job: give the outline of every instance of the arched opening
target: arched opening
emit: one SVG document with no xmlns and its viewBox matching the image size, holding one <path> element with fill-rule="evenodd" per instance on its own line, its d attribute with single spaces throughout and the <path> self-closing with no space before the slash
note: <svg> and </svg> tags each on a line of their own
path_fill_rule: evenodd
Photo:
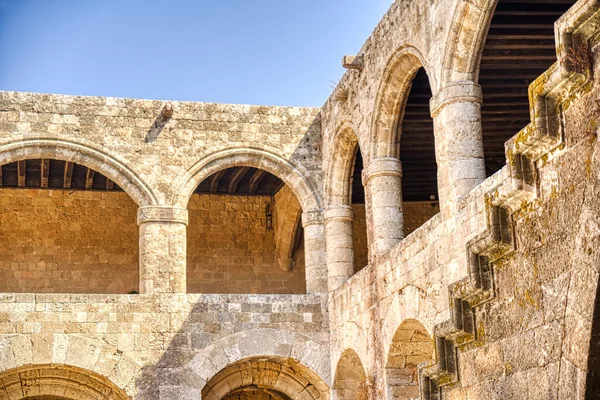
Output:
<svg viewBox="0 0 600 400">
<path fill-rule="evenodd" d="M 363 365 L 357 353 L 350 349 L 344 352 L 338 362 L 333 383 L 333 389 L 336 400 L 368 400 L 368 391 L 366 375 Z"/>
<path fill-rule="evenodd" d="M 107 399 L 126 400 L 130 399 L 125 392 L 108 379 L 94 372 L 69 365 L 55 364 L 44 364 L 42 365 L 28 365 L 6 371 L 0 374 L 0 398 L 7 400 L 103 400 Z"/>
<path fill-rule="evenodd" d="M 369 263 L 369 246 L 367 232 L 367 219 L 365 193 L 362 177 L 364 163 L 357 135 L 350 125 L 344 125 L 336 134 L 331 145 L 331 152 L 325 185 L 326 200 L 327 208 L 326 217 L 328 241 L 328 260 L 330 280 L 330 290 L 337 287 L 353 274 L 364 268 Z"/>
<path fill-rule="evenodd" d="M 219 170 L 201 181 L 188 203 L 189 221 L 187 237 L 187 293 L 250 293 L 257 294 L 306 293 L 303 229 L 301 223 L 302 206 L 292 190 L 278 177 L 262 169 L 246 166 L 236 166 Z"/>
<path fill-rule="evenodd" d="M 136 221 L 137 205 L 121 187 L 101 173 L 85 166 L 68 161 L 45 159 L 25 159 L 2 165 L 0 169 L 0 235 L 3 239 L 0 243 L 0 292 L 55 293 L 128 293 L 138 291 L 138 227 Z"/>
<path fill-rule="evenodd" d="M 411 85 L 405 105 L 402 120 L 397 134 L 403 171 L 402 186 L 404 225 L 404 236 L 408 235 L 418 228 L 439 212 L 439 202 L 437 176 L 437 169 L 433 120 L 430 114 L 429 101 L 432 95 L 428 77 L 425 69 L 422 67 L 417 70 Z"/>
<path fill-rule="evenodd" d="M 576 0 L 559 0 L 548 2 L 543 2 L 532 0 L 498 0 L 489 28 L 479 67 L 479 82 L 483 91 L 483 102 L 481 110 L 486 173 L 489 177 L 502 168 L 506 163 L 504 143 L 530 123 L 530 113 L 528 93 L 529 85 L 549 68 L 556 60 L 556 47 L 554 33 L 554 22 L 574 4 Z"/>
<path fill-rule="evenodd" d="M 378 92 L 373 120 L 372 131 L 371 163 L 375 164 L 379 160 L 400 161 L 402 167 L 398 171 L 402 178 L 390 178 L 387 184 L 391 192 L 388 197 L 397 199 L 397 206 L 400 215 L 398 224 L 402 225 L 402 232 L 391 232 L 390 235 L 405 237 L 422 225 L 439 211 L 437 179 L 437 168 L 433 120 L 430 114 L 429 102 L 432 96 L 429 78 L 423 66 L 422 57 L 416 49 L 408 47 L 397 51 L 389 62 L 384 72 Z M 387 211 L 382 209 L 383 221 L 379 224 L 385 224 Z"/>
<path fill-rule="evenodd" d="M 386 387 L 387 399 L 416 399 L 420 398 L 419 384 L 417 367 L 421 362 L 432 360 L 434 352 L 433 342 L 426 330 L 419 322 L 413 319 L 408 319 L 401 324 L 394 335 L 388 354 L 385 372 L 386 372 Z"/>
<path fill-rule="evenodd" d="M 255 357 L 242 360 L 228 366 L 219 372 L 207 382 L 202 391 L 202 399 L 211 400 L 298 400 L 302 399 L 329 400 L 329 388 L 313 371 L 294 360 L 274 356 L 272 357 Z"/>
<path fill-rule="evenodd" d="M 364 268 L 369 262 L 367 228 L 367 222 L 365 192 L 362 177 L 364 162 L 359 146 L 355 144 L 353 159 L 351 160 L 352 166 L 352 173 L 350 177 L 350 204 L 354 212 L 354 219 L 352 223 L 353 244 L 354 258 L 354 273 L 358 272 Z"/>
</svg>

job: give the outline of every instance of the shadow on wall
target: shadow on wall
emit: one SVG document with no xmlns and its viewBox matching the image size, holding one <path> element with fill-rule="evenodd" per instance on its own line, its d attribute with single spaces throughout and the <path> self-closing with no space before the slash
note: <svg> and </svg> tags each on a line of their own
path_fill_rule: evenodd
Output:
<svg viewBox="0 0 600 400">
<path fill-rule="evenodd" d="M 320 336 L 326 340 L 323 299 L 319 296 L 275 295 L 198 295 L 189 314 L 178 312 L 169 313 L 171 324 L 165 324 L 167 332 L 161 332 L 160 337 L 167 342 L 160 358 L 156 364 L 144 367 L 136 382 L 138 399 L 167 399 L 171 400 L 192 398 L 237 400 L 242 393 L 256 392 L 274 399 L 304 399 L 329 400 L 329 388 L 323 379 L 328 379 L 329 349 L 326 343 L 320 343 L 309 337 Z M 297 317 L 309 315 L 312 322 L 305 322 Z M 173 309 L 182 309 L 181 304 L 172 304 Z"/>
</svg>

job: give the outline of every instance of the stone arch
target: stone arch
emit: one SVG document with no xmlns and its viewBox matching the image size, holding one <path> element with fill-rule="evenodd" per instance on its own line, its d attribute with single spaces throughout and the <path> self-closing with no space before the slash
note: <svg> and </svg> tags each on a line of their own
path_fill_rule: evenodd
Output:
<svg viewBox="0 0 600 400">
<path fill-rule="evenodd" d="M 8 400 L 18 400 L 34 398 L 44 398 L 44 396 L 54 396 L 61 399 L 70 400 L 102 400 L 106 399 L 121 400 L 126 400 L 130 399 L 124 391 L 107 378 L 94 372 L 70 365 L 58 364 L 31 364 L 5 371 L 0 376 L 0 398 Z"/>
<path fill-rule="evenodd" d="M 325 385 L 330 383 L 329 346 L 315 341 L 299 333 L 266 328 L 239 332 L 220 339 L 198 352 L 190 362 L 188 366 L 202 381 L 207 382 L 221 370 L 228 366 L 244 360 L 270 357 L 274 359 L 285 360 L 302 365 L 311 370 Z"/>
<path fill-rule="evenodd" d="M 350 205 L 352 192 L 350 184 L 350 179 L 352 175 L 355 160 L 357 152 L 360 151 L 360 144 L 353 125 L 349 123 L 344 123 L 338 130 L 334 138 L 331 146 L 332 150 L 330 156 L 327 169 L 327 176 L 325 180 L 325 203 L 327 206 L 336 205 Z"/>
<path fill-rule="evenodd" d="M 417 366 L 422 362 L 433 360 L 434 350 L 433 342 L 426 329 L 420 322 L 415 319 L 407 319 L 399 326 L 394 335 L 389 349 L 385 367 L 386 387 L 386 393 L 387 399 L 404 398 L 419 398 L 420 392 Z"/>
<path fill-rule="evenodd" d="M 328 387 L 317 375 L 305 366 L 289 358 L 266 356 L 264 357 L 254 357 L 241 360 L 227 366 L 212 377 L 202 389 L 202 398 L 208 400 L 214 400 L 239 398 L 232 396 L 245 392 L 267 394 L 271 399 L 280 400 L 310 399 L 319 400 L 329 400 Z"/>
<path fill-rule="evenodd" d="M 58 334 L 49 335 L 45 334 L 35 334 L 27 335 L 23 334 L 0 339 L 0 377 L 10 371 L 18 371 L 32 365 L 64 365 L 76 370 L 89 372 L 94 376 L 104 377 L 118 387 L 126 391 L 130 396 L 135 377 L 142 367 L 126 352 L 121 351 L 115 346 L 111 345 L 103 340 L 80 335 Z M 79 400 L 76 398 L 68 400 Z"/>
<path fill-rule="evenodd" d="M 462 81 L 478 82 L 479 65 L 491 19 L 498 0 L 482 0 L 478 1 L 462 0 L 457 3 L 452 20 L 451 28 L 447 39 L 443 61 L 443 68 L 441 82 L 442 87 L 451 82 Z"/>
<path fill-rule="evenodd" d="M 411 46 L 401 48 L 392 56 L 383 72 L 376 99 L 371 128 L 371 142 L 369 154 L 370 161 L 379 158 L 389 158 L 400 159 L 400 128 L 404 114 L 404 110 L 413 78 L 421 67 L 428 70 L 423 57 L 417 49 Z M 432 91 L 435 86 L 431 80 L 434 75 L 428 74 Z"/>
<path fill-rule="evenodd" d="M 185 207 L 194 191 L 203 180 L 215 173 L 224 169 L 237 166 L 246 166 L 264 170 L 280 178 L 293 191 L 301 205 L 304 212 L 321 210 L 321 205 L 316 191 L 308 180 L 308 172 L 277 155 L 267 150 L 254 148 L 235 148 L 221 150 L 203 157 L 191 167 L 179 181 L 173 201 L 176 206 Z"/>
<path fill-rule="evenodd" d="M 54 139 L 26 139 L 0 145 L 0 165 L 28 159 L 54 159 L 81 164 L 103 174 L 120 186 L 140 207 L 156 205 L 158 201 L 155 195 L 139 176 L 122 161 L 102 150 L 78 143 Z"/>
<path fill-rule="evenodd" d="M 336 400 L 366 400 L 369 398 L 368 393 L 367 379 L 364 367 L 357 353 L 353 349 L 348 349 L 342 353 L 338 362 L 333 383 L 333 392 Z"/>
</svg>

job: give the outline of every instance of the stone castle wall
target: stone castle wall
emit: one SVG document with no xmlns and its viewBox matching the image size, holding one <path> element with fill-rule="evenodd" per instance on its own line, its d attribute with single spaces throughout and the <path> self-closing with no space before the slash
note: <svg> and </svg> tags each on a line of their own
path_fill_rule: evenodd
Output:
<svg viewBox="0 0 600 400">
<path fill-rule="evenodd" d="M 556 25 L 558 62 L 530 88 L 532 123 L 506 143 L 507 166 L 486 180 L 483 168 L 480 115 L 481 89 L 477 84 L 478 59 L 495 1 L 443 0 L 424 2 L 396 0 L 359 53 L 363 69 L 348 71 L 322 110 L 173 102 L 173 117 L 160 117 L 165 102 L 0 92 L 0 163 L 30 158 L 57 158 L 79 163 L 101 172 L 122 187 L 139 207 L 139 295 L 6 293 L 0 295 L 0 369 L 5 399 L 20 399 L 37 394 L 44 376 L 30 372 L 33 365 L 52 365 L 69 372 L 63 388 L 89 385 L 71 371 L 77 368 L 108 379 L 92 381 L 115 398 L 156 399 L 221 398 L 240 389 L 260 385 L 298 399 L 385 399 L 396 393 L 414 394 L 417 381 L 422 399 L 585 399 L 591 371 L 598 371 L 597 353 L 589 341 L 600 333 L 595 307 L 598 278 L 597 246 L 599 238 L 597 130 L 599 6 L 595 0 L 580 0 Z M 300 203 L 306 294 L 185 294 L 187 286 L 202 282 L 186 272 L 194 258 L 192 233 L 201 226 L 193 220 L 210 218 L 211 211 L 193 191 L 202 180 L 221 169 L 235 166 L 262 168 L 282 178 Z M 431 101 L 438 169 L 439 211 L 429 203 L 401 208 L 401 165 L 393 129 L 414 72 L 424 66 L 434 95 Z M 365 216 L 350 207 L 347 179 L 357 145 L 364 156 Z M 273 256 L 283 261 L 293 237 L 293 229 L 279 225 L 273 233 Z M 567 55 L 583 40 L 591 50 L 582 67 L 574 68 Z M 369 247 L 365 268 L 354 274 L 353 240 Z M 294 264 L 277 262 L 266 285 L 271 285 L 283 271 L 275 268 Z M 353 222 L 358 221 L 367 235 L 353 238 Z M 429 220 L 416 229 L 416 215 Z"/>
<path fill-rule="evenodd" d="M 0 254 L 0 292 L 19 292 L 112 293 L 127 293 L 138 290 L 138 230 L 136 222 L 137 206 L 125 193 L 111 192 L 49 190 L 30 189 L 0 189 Z"/>
</svg>

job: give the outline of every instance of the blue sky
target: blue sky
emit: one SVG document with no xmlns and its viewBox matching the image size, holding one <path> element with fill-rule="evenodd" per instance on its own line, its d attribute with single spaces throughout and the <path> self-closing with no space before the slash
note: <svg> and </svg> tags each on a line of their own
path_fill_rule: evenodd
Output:
<svg viewBox="0 0 600 400">
<path fill-rule="evenodd" d="M 341 57 L 345 54 L 355 54 L 391 4 L 390 0 L 76 0 L 0 0 L 0 90 L 9 90 L 52 93 L 273 105 L 321 106 L 331 92 L 332 82 L 342 77 Z"/>
</svg>

